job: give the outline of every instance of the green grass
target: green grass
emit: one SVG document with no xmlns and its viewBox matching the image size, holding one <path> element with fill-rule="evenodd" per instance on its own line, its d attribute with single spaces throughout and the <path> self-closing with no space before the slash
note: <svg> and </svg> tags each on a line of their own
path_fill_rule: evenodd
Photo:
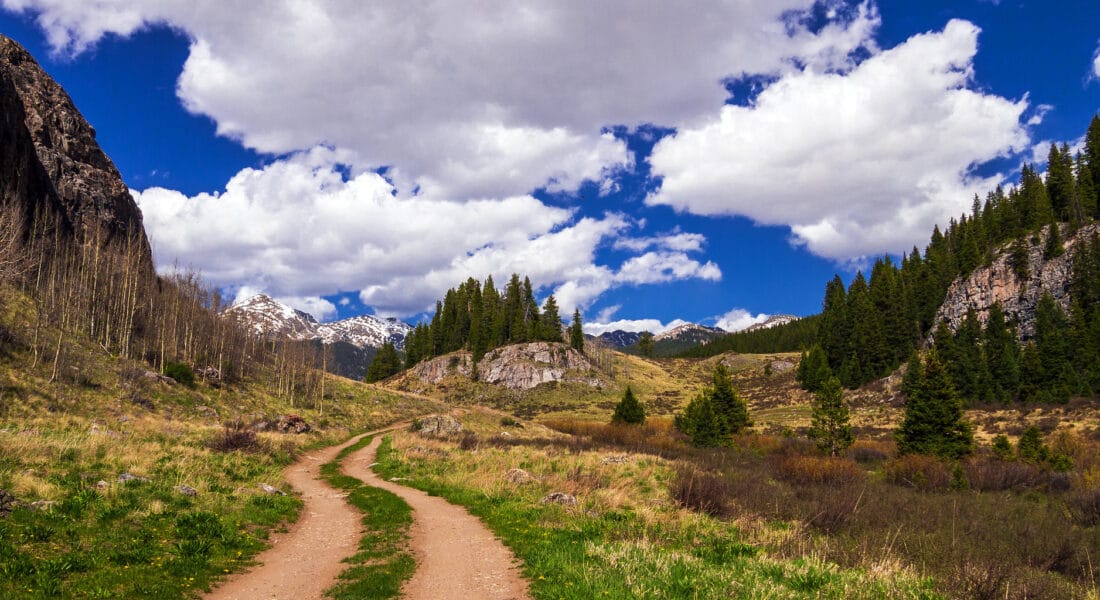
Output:
<svg viewBox="0 0 1100 600">
<path fill-rule="evenodd" d="M 329 484 L 348 493 L 348 501 L 363 514 L 362 522 L 365 532 L 359 543 L 359 552 L 345 561 L 352 565 L 341 574 L 339 584 L 327 591 L 327 595 L 338 600 L 351 600 L 363 598 L 381 599 L 398 597 L 402 585 L 415 571 L 415 562 L 408 548 L 408 531 L 412 521 L 411 507 L 400 498 L 390 492 L 368 486 L 356 478 L 341 473 L 340 463 L 350 454 L 368 445 L 372 438 L 366 437 L 342 450 L 334 460 L 322 466 L 322 475 Z"/>
<path fill-rule="evenodd" d="M 239 455 L 223 463 L 231 472 L 218 479 L 209 479 L 201 496 L 189 497 L 176 492 L 169 453 L 157 458 L 161 468 L 146 473 L 151 480 L 114 483 L 107 491 L 93 488 L 98 479 L 114 482 L 118 470 L 95 457 L 75 451 L 63 453 L 63 465 L 46 477 L 56 504 L 46 511 L 22 507 L 0 520 L 0 598 L 191 598 L 219 577 L 248 565 L 248 558 L 264 547 L 268 529 L 295 516 L 302 502 L 291 496 L 271 496 L 235 491 L 240 483 L 250 483 L 280 469 L 288 461 L 261 455 Z M 226 488 L 225 495 L 211 495 L 210 489 Z"/>
<path fill-rule="evenodd" d="M 539 504 L 536 493 L 505 487 L 478 488 L 445 482 L 445 476 L 479 461 L 491 462 L 489 458 L 458 457 L 456 452 L 429 460 L 403 459 L 386 438 L 379 449 L 377 470 L 385 477 L 406 477 L 405 483 L 468 508 L 504 541 L 523 562 L 525 575 L 531 581 L 531 593 L 537 599 L 736 598 L 936 598 L 928 581 L 901 577 L 874 577 L 861 570 L 845 570 L 813 558 L 783 560 L 771 558 L 763 549 L 746 544 L 736 526 L 704 517 L 662 518 L 628 508 L 595 512 Z"/>
</svg>

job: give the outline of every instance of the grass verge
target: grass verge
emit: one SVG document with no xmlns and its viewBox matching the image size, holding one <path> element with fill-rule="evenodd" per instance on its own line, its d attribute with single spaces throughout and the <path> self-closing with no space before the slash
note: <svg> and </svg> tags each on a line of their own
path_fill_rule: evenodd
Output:
<svg viewBox="0 0 1100 600">
<path fill-rule="evenodd" d="M 408 531 L 412 521 L 411 507 L 399 497 L 387 491 L 372 487 L 353 477 L 343 474 L 340 469 L 341 462 L 350 454 L 367 446 L 374 436 L 369 436 L 342 450 L 333 460 L 322 466 L 322 476 L 329 484 L 348 493 L 348 501 L 363 514 L 362 521 L 365 531 L 356 554 L 346 560 L 351 566 L 340 575 L 340 582 L 325 593 L 336 600 L 351 600 L 361 598 L 398 598 L 402 584 L 415 572 L 415 562 L 408 548 Z"/>
</svg>

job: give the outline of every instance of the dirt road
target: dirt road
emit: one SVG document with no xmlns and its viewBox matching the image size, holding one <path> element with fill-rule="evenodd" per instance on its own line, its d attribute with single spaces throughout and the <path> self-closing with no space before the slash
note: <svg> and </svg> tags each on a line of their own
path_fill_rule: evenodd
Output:
<svg viewBox="0 0 1100 600">
<path fill-rule="evenodd" d="M 439 498 L 383 480 L 369 470 L 382 436 L 378 436 L 366 447 L 348 456 L 344 462 L 344 473 L 401 496 L 413 509 L 411 544 L 417 559 L 417 571 L 403 589 L 403 597 L 412 600 L 528 600 L 527 585 L 519 574 L 514 556 L 481 522 L 462 509 Z M 362 533 L 360 513 L 345 501 L 344 494 L 328 486 L 320 477 L 320 467 L 334 458 L 339 451 L 366 436 L 381 432 L 370 432 L 353 438 L 342 444 L 308 454 L 285 471 L 286 480 L 302 494 L 303 506 L 300 519 L 286 533 L 274 535 L 272 547 L 256 556 L 257 565 L 252 570 L 233 576 L 204 597 L 208 600 L 320 600 L 346 566 L 342 560 L 355 552 Z"/>
<path fill-rule="evenodd" d="M 320 600 L 346 566 L 341 560 L 355 553 L 362 532 L 361 517 L 357 510 L 346 502 L 343 493 L 332 488 L 320 479 L 320 467 L 334 458 L 339 451 L 373 432 L 355 437 L 340 445 L 309 453 L 285 471 L 286 480 L 302 494 L 303 506 L 299 520 L 290 527 L 288 533 L 272 535 L 273 546 L 256 556 L 258 565 L 249 571 L 232 576 L 204 598 L 208 600 L 266 600 L 277 599 Z"/>
<path fill-rule="evenodd" d="M 370 470 L 380 441 L 380 435 L 368 446 L 348 456 L 344 463 L 344 472 L 373 486 L 387 490 L 403 498 L 413 508 L 413 524 L 411 530 L 411 543 L 417 559 L 417 571 L 403 589 L 403 597 L 412 600 L 525 600 L 529 598 L 526 582 L 520 577 L 515 557 L 480 521 L 461 508 L 424 492 L 383 480 Z"/>
</svg>

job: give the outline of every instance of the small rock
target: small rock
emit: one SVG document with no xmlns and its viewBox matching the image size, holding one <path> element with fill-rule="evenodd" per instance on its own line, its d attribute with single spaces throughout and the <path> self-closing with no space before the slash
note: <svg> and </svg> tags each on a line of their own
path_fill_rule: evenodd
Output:
<svg viewBox="0 0 1100 600">
<path fill-rule="evenodd" d="M 526 471 L 519 468 L 512 468 L 506 472 L 505 479 L 510 483 L 518 485 L 533 481 L 535 479 Z"/>
<path fill-rule="evenodd" d="M 111 484 L 104 480 L 99 480 L 94 486 L 96 490 L 103 491 L 108 490 Z"/>
<path fill-rule="evenodd" d="M 311 426 L 299 415 L 293 414 L 280 416 L 274 427 L 278 432 L 301 434 L 306 433 L 312 430 Z"/>
<path fill-rule="evenodd" d="M 510 433 L 506 431 L 503 431 L 499 433 L 500 438 L 501 437 L 506 437 L 504 438 L 512 437 Z"/>
<path fill-rule="evenodd" d="M 574 506 L 577 504 L 577 500 L 575 496 L 562 492 L 553 492 L 543 497 L 539 502 L 544 504 L 551 503 L 567 506 Z"/>
<path fill-rule="evenodd" d="M 174 488 L 176 491 L 185 496 L 194 497 L 198 493 L 196 489 L 190 486 L 186 485 L 179 485 Z"/>
<path fill-rule="evenodd" d="M 117 478 L 119 483 L 125 483 L 130 481 L 147 482 L 150 480 L 144 477 L 138 476 L 132 474 L 127 472 L 123 472 Z"/>
<path fill-rule="evenodd" d="M 38 500 L 30 504 L 31 508 L 38 511 L 48 512 L 52 510 L 58 503 L 57 501 L 47 500 Z"/>
<path fill-rule="evenodd" d="M 782 373 L 789 371 L 795 367 L 794 363 L 784 360 L 775 360 L 769 363 L 771 368 L 772 372 L 777 374 Z"/>
<path fill-rule="evenodd" d="M 18 500 L 10 493 L 0 488 L 0 516 L 5 516 L 11 513 L 19 504 Z"/>
<path fill-rule="evenodd" d="M 626 463 L 630 461 L 630 457 L 627 455 L 613 455 L 602 458 L 600 463 L 607 464 L 622 464 Z"/>
<path fill-rule="evenodd" d="M 457 419 L 452 416 L 448 415 L 435 414 L 424 417 L 415 422 L 417 432 L 424 437 L 443 437 L 462 432 L 464 429 L 463 425 Z"/>
<path fill-rule="evenodd" d="M 286 495 L 286 493 L 279 489 L 269 485 L 270 484 L 262 483 L 257 486 L 264 492 L 271 495 Z"/>
</svg>

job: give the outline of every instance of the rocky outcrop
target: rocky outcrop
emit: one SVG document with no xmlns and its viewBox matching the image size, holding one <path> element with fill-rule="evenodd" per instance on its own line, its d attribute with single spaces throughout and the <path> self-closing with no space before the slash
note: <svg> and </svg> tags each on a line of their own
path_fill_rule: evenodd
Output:
<svg viewBox="0 0 1100 600">
<path fill-rule="evenodd" d="M 424 437 L 435 438 L 447 437 L 462 432 L 464 428 L 461 422 L 453 416 L 436 414 L 427 416 L 414 421 L 414 430 L 420 435 Z"/>
<path fill-rule="evenodd" d="M 1029 239 L 1028 262 L 1030 275 L 1025 281 L 1017 277 L 1010 259 L 1009 249 L 1005 247 L 989 266 L 977 269 L 966 278 L 957 280 L 949 287 L 944 301 L 937 312 L 935 323 L 945 321 L 953 331 L 964 321 L 968 308 L 974 308 L 983 325 L 988 317 L 988 310 L 995 303 L 1000 303 L 1008 318 L 1016 321 L 1018 335 L 1023 341 L 1035 334 L 1034 313 L 1039 300 L 1045 292 L 1049 292 L 1067 312 L 1071 301 L 1069 289 L 1073 257 L 1078 244 L 1092 235 L 1100 233 L 1100 224 L 1094 223 L 1080 229 L 1075 235 L 1067 237 L 1064 245 L 1067 251 L 1061 256 L 1045 261 L 1043 257 L 1043 242 L 1047 234 L 1047 228 L 1035 239 Z"/>
<path fill-rule="evenodd" d="M 594 367 L 586 357 L 565 344 L 544 342 L 509 345 L 486 353 L 477 366 L 477 377 L 479 381 L 518 390 L 528 390 L 545 383 L 570 381 L 583 383 L 595 387 L 602 387 L 603 381 L 594 374 Z M 441 383 L 446 377 L 456 375 L 470 377 L 472 373 L 472 358 L 468 352 L 459 352 L 418 363 L 411 371 L 421 381 L 434 384 Z"/>
<path fill-rule="evenodd" d="M 0 115 L 4 125 L 0 140 L 0 203 L 20 211 L 28 229 L 37 218 L 49 217 L 67 234 L 79 241 L 123 242 L 132 234 L 149 256 L 141 214 L 115 166 L 95 141 L 95 131 L 79 112 L 66 92 L 46 73 L 26 50 L 9 38 L 0 35 Z"/>
</svg>

